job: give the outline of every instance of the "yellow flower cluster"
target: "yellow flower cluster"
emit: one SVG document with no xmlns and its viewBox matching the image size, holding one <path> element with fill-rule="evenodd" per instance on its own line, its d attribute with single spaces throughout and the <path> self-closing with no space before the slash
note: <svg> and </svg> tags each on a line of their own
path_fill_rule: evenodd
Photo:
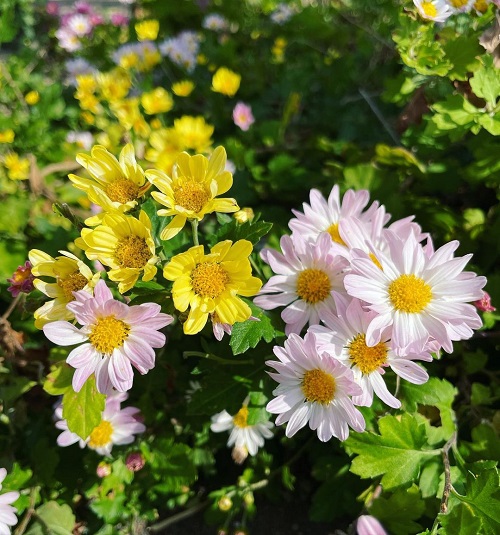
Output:
<svg viewBox="0 0 500 535">
<path fill-rule="evenodd" d="M 252 244 L 245 240 L 219 242 L 206 254 L 203 246 L 198 244 L 197 230 L 199 221 L 212 212 L 233 213 L 239 210 L 235 199 L 218 197 L 230 189 L 233 183 L 232 174 L 226 170 L 226 153 L 224 147 L 217 147 L 209 157 L 181 152 L 175 159 L 172 173 L 168 174 L 159 169 L 144 170 L 137 162 L 133 145 L 127 143 L 117 158 L 103 146 L 95 145 L 88 154 L 77 154 L 77 160 L 88 173 L 89 177 L 68 175 L 74 186 L 87 194 L 89 201 L 102 211 L 88 218 L 74 245 L 101 269 L 107 269 L 107 278 L 118 283 L 118 292 L 125 293 L 132 289 L 140 278 L 144 281 L 151 281 L 156 275 L 160 256 L 156 254 L 156 244 L 151 221 L 145 211 L 139 209 L 151 185 L 157 188 L 150 196 L 164 207 L 157 211 L 157 216 L 170 218 L 158 237 L 162 240 L 169 240 L 178 234 L 189 220 L 192 225 L 195 246 L 171 259 L 164 267 L 164 277 L 173 282 L 172 296 L 175 307 L 181 312 L 188 312 L 184 327 L 185 334 L 194 334 L 200 331 L 210 318 L 217 323 L 228 325 L 248 320 L 252 312 L 249 307 L 239 296 L 251 296 L 258 292 L 262 284 L 259 278 L 253 277 L 249 256 L 252 251 Z M 101 274 L 95 273 L 75 255 L 61 250 L 61 255 L 55 258 L 34 248 L 29 254 L 35 287 L 51 299 L 35 312 L 35 326 L 41 329 L 48 321 L 71 320 L 73 315 L 65 306 L 74 299 L 73 291 L 84 290 L 91 294 Z M 180 119 L 174 128 L 194 130 Z M 190 144 L 207 146 L 195 134 Z M 202 130 L 207 128 L 201 117 L 194 120 Z M 247 209 L 245 218 L 251 217 Z M 200 137 L 206 140 L 207 132 Z"/>
</svg>

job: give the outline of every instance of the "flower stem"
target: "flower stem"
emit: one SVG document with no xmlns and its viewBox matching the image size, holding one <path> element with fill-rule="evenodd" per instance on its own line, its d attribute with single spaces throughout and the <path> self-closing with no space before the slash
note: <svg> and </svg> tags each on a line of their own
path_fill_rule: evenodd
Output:
<svg viewBox="0 0 500 535">
<path fill-rule="evenodd" d="M 198 246 L 199 244 L 198 233 L 198 219 L 191 219 L 190 222 L 192 227 L 193 241 L 195 246 Z"/>
<path fill-rule="evenodd" d="M 206 353 L 195 351 L 183 351 L 183 357 L 186 358 L 194 356 L 195 357 L 205 358 L 211 360 L 224 364 L 236 365 L 245 364 L 251 364 L 254 362 L 253 359 L 241 360 L 236 360 L 226 359 L 210 353 Z"/>
</svg>

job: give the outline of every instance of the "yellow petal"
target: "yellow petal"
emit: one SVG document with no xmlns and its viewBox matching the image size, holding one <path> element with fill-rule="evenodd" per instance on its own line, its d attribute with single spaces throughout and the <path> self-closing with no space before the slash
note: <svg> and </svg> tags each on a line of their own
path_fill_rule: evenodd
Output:
<svg viewBox="0 0 500 535">
<path fill-rule="evenodd" d="M 186 217 L 180 215 L 176 215 L 172 220 L 162 231 L 160 237 L 163 240 L 169 240 L 175 236 L 181 231 L 185 224 L 187 219 Z"/>
<path fill-rule="evenodd" d="M 197 333 L 201 331 L 205 325 L 208 319 L 208 314 L 200 312 L 199 309 L 191 309 L 188 318 L 184 324 L 183 329 L 185 334 L 192 335 Z"/>
</svg>

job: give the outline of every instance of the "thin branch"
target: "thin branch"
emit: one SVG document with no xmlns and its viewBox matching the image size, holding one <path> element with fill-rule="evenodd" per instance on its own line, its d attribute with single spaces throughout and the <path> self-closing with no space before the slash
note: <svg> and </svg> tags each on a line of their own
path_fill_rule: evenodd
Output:
<svg viewBox="0 0 500 535">
<path fill-rule="evenodd" d="M 457 436 L 455 431 L 450 438 L 444 446 L 442 452 L 444 466 L 444 470 L 445 482 L 444 487 L 443 494 L 440 507 L 440 512 L 444 514 L 447 512 L 448 499 L 452 488 L 451 475 L 449 456 L 449 451 L 451 447 L 455 444 Z"/>
<path fill-rule="evenodd" d="M 31 519 L 35 513 L 35 506 L 36 498 L 39 487 L 32 487 L 30 494 L 30 500 L 28 508 L 22 520 L 14 532 L 14 535 L 23 535 Z"/>
<path fill-rule="evenodd" d="M 198 513 L 207 507 L 211 502 L 210 500 L 206 500 L 186 510 L 171 516 L 147 528 L 147 531 L 151 533 L 160 533 L 168 527 L 172 525 Z"/>
<path fill-rule="evenodd" d="M 0 321 L 5 320 L 7 320 L 10 315 L 14 310 L 23 296 L 23 292 L 20 292 L 13 300 L 3 315 L 1 316 Z"/>
<path fill-rule="evenodd" d="M 396 145 L 401 145 L 400 141 L 396 133 L 384 116 L 369 94 L 361 88 L 358 91 L 367 103 L 372 111 L 380 122 L 388 134 Z"/>
</svg>

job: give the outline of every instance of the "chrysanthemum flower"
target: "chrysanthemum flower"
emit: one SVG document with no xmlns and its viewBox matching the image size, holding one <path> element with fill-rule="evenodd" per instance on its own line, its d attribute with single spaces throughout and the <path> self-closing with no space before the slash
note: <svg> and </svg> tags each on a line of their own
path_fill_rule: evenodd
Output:
<svg viewBox="0 0 500 535">
<path fill-rule="evenodd" d="M 274 352 L 280 361 L 266 361 L 267 365 L 275 369 L 279 373 L 269 372 L 270 376 L 280 384 L 272 393 L 277 397 L 267 404 L 266 411 L 279 415 L 275 422 L 277 426 L 287 422 L 286 436 L 291 437 L 307 424 L 313 430 L 317 430 L 318 438 L 325 443 L 334 436 L 342 440 L 347 439 L 350 427 L 359 432 L 364 431 L 365 425 L 363 416 L 354 406 L 350 396 L 361 395 L 362 389 L 355 383 L 352 371 L 326 352 L 319 350 L 314 333 L 307 332 L 304 339 L 292 333 L 285 342 L 283 348 L 275 345 Z"/>
<path fill-rule="evenodd" d="M 475 0 L 445 0 L 445 3 L 450 7 L 452 12 L 454 13 L 467 12 L 471 11 L 474 5 Z"/>
<path fill-rule="evenodd" d="M 225 67 L 220 67 L 215 73 L 212 79 L 212 91 L 231 97 L 235 95 L 238 90 L 240 86 L 241 79 L 241 75 L 238 74 Z"/>
<path fill-rule="evenodd" d="M 88 447 L 94 450 L 101 455 L 109 456 L 114 445 L 120 445 L 129 444 L 134 441 L 134 435 L 145 432 L 146 426 L 139 420 L 140 416 L 140 409 L 130 406 L 122 409 L 120 404 L 128 398 L 128 394 L 114 391 L 107 396 L 105 408 L 102 414 L 101 421 L 92 431 L 86 440 L 82 440 L 77 434 L 70 431 L 67 422 L 63 417 L 63 406 L 60 404 L 55 408 L 56 428 L 64 431 L 57 437 L 57 444 L 62 447 L 66 447 L 78 442 L 81 448 Z"/>
<path fill-rule="evenodd" d="M 453 14 L 453 12 L 446 0 L 413 0 L 414 4 L 422 17 L 423 18 L 437 22 L 443 22 Z"/>
<path fill-rule="evenodd" d="M 16 491 L 11 491 L 1 494 L 0 495 L 0 535 L 10 535 L 11 531 L 9 526 L 13 526 L 18 522 L 16 515 L 17 509 L 11 505 L 14 502 L 20 497 L 20 493 Z M 2 483 L 7 475 L 7 470 L 4 468 L 0 468 L 0 492 L 2 489 Z"/>
<path fill-rule="evenodd" d="M 411 345 L 416 353 L 422 351 L 430 338 L 435 339 L 448 352 L 452 352 L 452 341 L 472 337 L 472 330 L 480 327 L 482 323 L 474 307 L 466 303 L 482 298 L 481 288 L 487 283 L 485 277 L 478 277 L 471 273 L 462 271 L 472 255 L 456 258 L 449 258 L 459 245 L 457 241 L 448 243 L 428 257 L 412 233 L 405 241 L 394 235 L 387 237 L 391 256 L 379 254 L 380 268 L 369 257 L 353 259 L 351 263 L 353 272 L 345 276 L 344 283 L 347 291 L 350 295 L 366 302 L 377 314 L 372 320 L 366 331 L 366 344 L 373 347 L 380 342 L 381 332 L 388 326 L 393 325 L 392 339 L 396 347 L 405 352 Z"/>
<path fill-rule="evenodd" d="M 151 40 L 155 40 L 157 38 L 159 30 L 159 21 L 154 19 L 150 19 L 139 22 L 135 24 L 135 30 L 139 41 Z"/>
<path fill-rule="evenodd" d="M 172 92 L 177 96 L 182 97 L 186 97 L 190 95 L 194 88 L 194 83 L 189 80 L 182 80 L 172 84 Z"/>
<path fill-rule="evenodd" d="M 298 234 L 303 241 L 315 242 L 321 232 L 327 232 L 335 243 L 346 246 L 339 232 L 339 222 L 345 217 L 354 217 L 364 222 L 370 222 L 380 209 L 378 202 L 374 202 L 367 211 L 363 211 L 368 203 L 369 199 L 369 192 L 365 190 L 356 191 L 348 190 L 340 203 L 339 188 L 336 184 L 332 190 L 327 201 L 318 190 L 312 189 L 310 193 L 310 204 L 303 203 L 304 214 L 296 210 L 292 210 L 296 218 L 290 219 L 289 226 L 294 236 Z M 383 221 L 384 225 L 389 218 L 384 211 Z"/>
<path fill-rule="evenodd" d="M 73 313 L 66 308 L 67 304 L 74 300 L 73 292 L 83 290 L 91 294 L 94 287 L 100 277 L 99 273 L 93 274 L 90 268 L 73 254 L 65 251 L 59 251 L 62 255 L 55 258 L 40 250 L 32 249 L 29 253 L 29 259 L 32 265 L 31 272 L 35 277 L 48 277 L 56 279 L 52 284 L 38 278 L 34 279 L 33 284 L 40 291 L 52 299 L 34 312 L 35 328 L 41 329 L 48 322 L 58 320 L 70 320 L 74 318 Z"/>
<path fill-rule="evenodd" d="M 20 157 L 17 153 L 13 152 L 8 152 L 3 158 L 3 164 L 7 170 L 8 177 L 12 180 L 26 180 L 29 178 L 30 164 L 29 159 Z"/>
<path fill-rule="evenodd" d="M 255 305 L 267 310 L 282 306 L 286 306 L 281 315 L 286 324 L 285 331 L 287 335 L 291 333 L 299 333 L 306 324 L 312 325 L 319 324 L 321 316 L 325 310 L 335 310 L 334 295 L 339 292 L 345 293 L 343 286 L 343 270 L 347 265 L 347 261 L 338 254 L 337 247 L 331 240 L 327 233 L 322 233 L 315 244 L 309 243 L 296 245 L 298 238 L 294 239 L 286 235 L 281 238 L 280 243 L 283 254 L 266 248 L 260 253 L 263 260 L 268 263 L 276 274 L 264 285 L 260 293 L 254 300 Z"/>
<path fill-rule="evenodd" d="M 171 95 L 163 87 L 158 87 L 147 93 L 143 93 L 141 97 L 141 103 L 146 113 L 150 115 L 167 112 L 171 110 L 173 106 L 173 100 Z"/>
<path fill-rule="evenodd" d="M 145 374 L 155 366 L 155 353 L 153 349 L 163 347 L 166 340 L 165 335 L 157 331 L 174 321 L 172 316 L 160 312 L 160 306 L 154 303 L 129 306 L 114 299 L 111 292 L 104 281 L 99 281 L 95 288 L 93 297 L 84 291 L 75 292 L 75 301 L 67 305 L 81 326 L 80 330 L 70 322 L 58 321 L 45 325 L 44 332 L 48 339 L 57 344 L 63 346 L 82 344 L 72 350 L 65 361 L 76 369 L 72 382 L 73 388 L 77 393 L 91 374 L 95 373 L 98 392 L 108 394 L 114 386 L 120 393 L 129 390 L 133 383 L 133 365 L 141 374 Z"/>
<path fill-rule="evenodd" d="M 89 173 L 92 178 L 84 178 L 70 173 L 69 178 L 77 188 L 86 192 L 92 202 L 102 207 L 105 212 L 117 212 L 124 213 L 136 207 L 138 201 L 148 189 L 149 185 L 145 179 L 143 170 L 136 162 L 133 145 L 127 144 L 122 150 L 118 160 L 102 146 L 97 145 L 92 148 L 90 156 L 83 153 L 78 154 L 76 159 Z M 87 225 L 92 226 L 99 224 L 102 218 L 102 213 L 86 220 Z"/>
<path fill-rule="evenodd" d="M 233 120 L 236 126 L 237 126 L 244 131 L 248 131 L 250 127 L 255 121 L 252 111 L 251 107 L 243 102 L 238 102 L 233 110 Z"/>
<path fill-rule="evenodd" d="M 141 211 L 138 219 L 118 213 L 105 215 L 102 220 L 102 224 L 92 229 L 82 229 L 81 236 L 75 240 L 75 244 L 82 249 L 90 260 L 97 260 L 112 269 L 108 272 L 108 277 L 113 281 L 118 282 L 119 293 L 124 293 L 133 287 L 142 273 L 142 281 L 149 281 L 156 275 L 157 269 L 155 265 L 159 259 L 155 254 L 155 246 L 151 231 L 151 222 L 145 212 Z"/>
<path fill-rule="evenodd" d="M 200 153 L 204 153 L 208 152 L 212 143 L 211 137 L 214 130 L 214 126 L 207 123 L 203 117 L 182 116 L 181 118 L 174 120 L 174 125 L 173 129 L 179 140 L 179 142 L 183 149 L 190 150 Z"/>
<path fill-rule="evenodd" d="M 147 178 L 161 191 L 150 194 L 160 203 L 168 208 L 157 211 L 159 216 L 175 216 L 163 230 L 160 238 L 167 241 L 179 233 L 189 219 L 202 220 L 207 213 L 218 212 L 228 213 L 235 212 L 239 209 L 235 199 L 229 198 L 214 198 L 230 190 L 233 182 L 231 173 L 225 171 L 226 153 L 224 147 L 217 147 L 209 159 L 202 155 L 190 156 L 186 153 L 181 153 L 178 157 L 175 164 L 172 177 L 161 171 L 154 169 L 146 171 Z"/>
<path fill-rule="evenodd" d="M 210 254 L 205 255 L 203 246 L 196 246 L 176 256 L 165 266 L 164 273 L 165 278 L 174 282 L 172 290 L 173 301 L 176 309 L 183 312 L 190 308 L 188 317 L 184 325 L 184 334 L 196 334 L 204 327 L 210 314 L 217 313 L 218 322 L 231 325 L 248 320 L 251 315 L 251 308 L 237 296 L 254 296 L 259 290 L 262 283 L 258 278 L 252 276 L 249 256 L 252 251 L 252 244 L 246 240 L 239 240 L 233 244 L 229 239 L 212 246 Z"/>
<path fill-rule="evenodd" d="M 146 160 L 155 164 L 154 167 L 163 171 L 169 175 L 172 173 L 173 167 L 178 155 L 182 152 L 183 148 L 179 134 L 172 128 L 162 128 L 152 132 L 148 140 L 150 146 L 146 149 L 145 156 Z"/>
<path fill-rule="evenodd" d="M 34 276 L 31 271 L 32 266 L 30 261 L 26 261 L 24 265 L 18 267 L 11 277 L 6 281 L 12 284 L 6 289 L 11 293 L 12 297 L 17 297 L 21 293 L 30 293 L 34 288 Z"/>
<path fill-rule="evenodd" d="M 345 365 L 352 369 L 356 383 L 360 385 L 363 391 L 361 395 L 352 398 L 354 404 L 364 406 L 372 406 L 373 392 L 388 405 L 394 408 L 399 408 L 402 403 L 390 393 L 382 377 L 385 372 L 384 368 L 390 367 L 397 375 L 415 384 L 424 384 L 428 379 L 428 374 L 412 360 L 420 360 L 433 361 L 430 353 L 424 352 L 418 355 L 410 354 L 402 356 L 395 353 L 390 337 L 391 333 L 391 327 L 386 328 L 381 334 L 381 339 L 376 345 L 371 347 L 366 344 L 366 331 L 372 320 L 378 315 L 374 312 L 364 310 L 361 302 L 357 299 L 348 300 L 338 298 L 337 303 L 337 315 L 325 311 L 321 318 L 326 327 L 318 325 L 310 328 L 311 332 L 315 333 L 318 345 Z"/>
<path fill-rule="evenodd" d="M 236 415 L 232 416 L 225 410 L 211 417 L 212 422 L 210 427 L 213 432 L 231 431 L 227 444 L 228 448 L 234 446 L 233 453 L 233 459 L 239 464 L 244 461 L 249 454 L 253 456 L 257 454 L 258 449 L 264 445 L 264 439 L 272 438 L 273 434 L 271 430 L 274 426 L 271 422 L 267 421 L 261 422 L 251 425 L 248 424 L 248 419 L 249 411 L 245 403 Z"/>
</svg>

